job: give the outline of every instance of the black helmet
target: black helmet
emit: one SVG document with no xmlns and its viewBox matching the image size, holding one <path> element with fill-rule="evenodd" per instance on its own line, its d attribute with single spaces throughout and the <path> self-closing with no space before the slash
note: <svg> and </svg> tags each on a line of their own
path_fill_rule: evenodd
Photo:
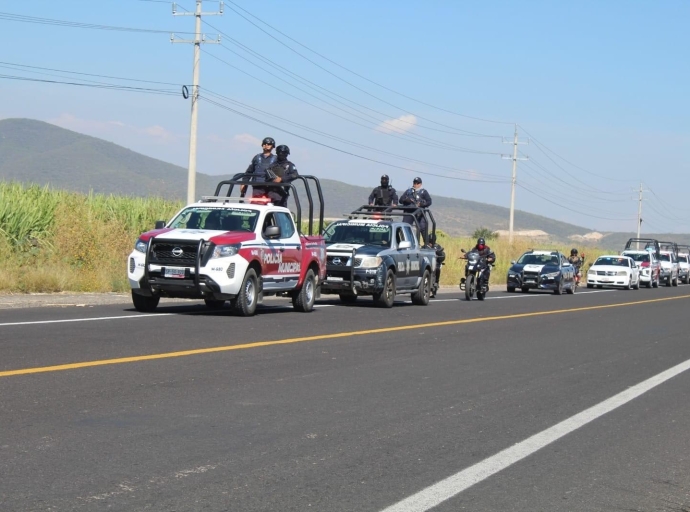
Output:
<svg viewBox="0 0 690 512">
<path fill-rule="evenodd" d="M 269 144 L 275 147 L 275 141 L 274 139 L 270 137 L 265 137 L 262 142 L 262 146 L 266 144 Z"/>
<path fill-rule="evenodd" d="M 421 184 L 422 182 L 422 181 L 421 177 L 415 177 L 413 180 L 413 184 Z"/>
<path fill-rule="evenodd" d="M 571 249 L 571 253 L 570 251 L 571 256 L 577 255 L 578 254 L 578 250 L 575 248 Z"/>
<path fill-rule="evenodd" d="M 288 155 L 290 154 L 290 150 L 288 146 L 286 145 L 281 145 L 276 148 L 276 153 L 279 154 L 283 154 Z"/>
<path fill-rule="evenodd" d="M 390 182 L 389 177 L 389 176 L 385 174 L 381 176 L 381 180 L 380 182 L 382 187 L 388 187 Z"/>
<path fill-rule="evenodd" d="M 484 249 L 485 245 L 485 240 L 483 237 L 479 237 L 477 241 L 477 246 L 480 250 Z"/>
</svg>

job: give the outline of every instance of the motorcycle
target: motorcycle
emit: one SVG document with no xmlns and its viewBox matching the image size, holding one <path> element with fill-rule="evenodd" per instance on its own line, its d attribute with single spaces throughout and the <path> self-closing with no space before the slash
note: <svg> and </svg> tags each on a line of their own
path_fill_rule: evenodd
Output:
<svg viewBox="0 0 690 512">
<path fill-rule="evenodd" d="M 489 263 L 477 253 L 472 251 L 468 253 L 462 248 L 461 252 L 465 253 L 464 259 L 467 259 L 465 270 L 466 277 L 460 279 L 460 289 L 465 291 L 465 297 L 469 302 L 475 294 L 478 300 L 483 301 L 489 289 L 488 284 L 484 278 L 484 272 L 489 268 Z"/>
</svg>

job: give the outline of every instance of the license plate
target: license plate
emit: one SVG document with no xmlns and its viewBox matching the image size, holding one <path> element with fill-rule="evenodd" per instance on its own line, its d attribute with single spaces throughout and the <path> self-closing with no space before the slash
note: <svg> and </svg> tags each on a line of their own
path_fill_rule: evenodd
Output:
<svg viewBox="0 0 690 512">
<path fill-rule="evenodd" d="M 601 280 L 602 282 L 607 283 L 613 282 L 613 280 L 611 279 L 607 279 L 605 278 Z"/>
<path fill-rule="evenodd" d="M 185 276 L 185 268 L 170 267 L 166 267 L 164 270 L 164 277 L 171 278 L 184 278 Z"/>
<path fill-rule="evenodd" d="M 343 278 L 339 277 L 327 277 L 327 281 L 335 281 L 342 282 L 343 280 Z"/>
</svg>

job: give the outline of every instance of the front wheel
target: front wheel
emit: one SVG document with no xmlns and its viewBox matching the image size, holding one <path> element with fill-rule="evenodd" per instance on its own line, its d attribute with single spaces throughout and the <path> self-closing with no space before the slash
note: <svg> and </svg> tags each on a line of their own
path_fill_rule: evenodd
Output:
<svg viewBox="0 0 690 512">
<path fill-rule="evenodd" d="M 554 294 L 559 295 L 561 295 L 563 291 L 563 286 L 562 277 L 559 281 L 557 286 L 555 290 L 554 289 Z"/>
<path fill-rule="evenodd" d="M 427 269 L 423 275 L 422 279 L 417 292 L 412 293 L 411 298 L 413 304 L 418 305 L 428 305 L 431 293 L 431 284 L 430 273 Z"/>
<path fill-rule="evenodd" d="M 238 295 L 232 302 L 235 310 L 239 315 L 247 317 L 255 314 L 258 302 L 258 297 L 259 293 L 258 288 L 258 279 L 255 270 L 250 268 L 245 275 Z"/>
<path fill-rule="evenodd" d="M 475 276 L 471 273 L 467 278 L 465 285 L 465 297 L 468 301 L 472 300 L 475 290 L 476 285 Z"/>
<path fill-rule="evenodd" d="M 146 296 L 138 294 L 132 291 L 132 298 L 133 304 L 136 310 L 140 312 L 144 312 L 149 313 L 155 311 L 158 305 L 160 300 L 160 296 Z"/>
<path fill-rule="evenodd" d="M 392 270 L 388 270 L 386 276 L 384 284 L 384 288 L 382 292 L 373 294 L 373 297 L 376 304 L 382 307 L 388 308 L 392 307 L 394 303 L 395 293 L 395 275 Z"/>
<path fill-rule="evenodd" d="M 298 293 L 293 297 L 293 305 L 296 310 L 302 312 L 313 312 L 316 293 L 316 281 L 314 273 L 312 269 L 308 269 L 303 282 L 302 287 Z"/>
</svg>

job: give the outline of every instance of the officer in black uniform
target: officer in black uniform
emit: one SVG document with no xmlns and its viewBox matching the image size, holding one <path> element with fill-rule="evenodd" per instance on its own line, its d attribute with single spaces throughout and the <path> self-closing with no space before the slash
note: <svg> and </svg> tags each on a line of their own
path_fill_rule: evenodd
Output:
<svg viewBox="0 0 690 512">
<path fill-rule="evenodd" d="M 271 181 L 276 182 L 289 183 L 299 176 L 296 166 L 287 158 L 290 153 L 290 148 L 286 145 L 281 145 L 276 148 L 277 158 L 277 162 L 268 169 L 268 176 Z M 289 187 L 281 188 L 272 187 L 267 196 L 270 197 L 277 206 L 287 207 L 287 201 L 289 197 Z"/>
<path fill-rule="evenodd" d="M 381 175 L 380 186 L 374 188 L 368 199 L 369 205 L 382 206 L 397 206 L 398 202 L 398 197 L 395 189 L 390 184 L 389 175 Z"/>
<path fill-rule="evenodd" d="M 265 137 L 262 142 L 262 148 L 263 152 L 256 155 L 252 160 L 245 173 L 253 176 L 249 179 L 253 182 L 262 182 L 271 181 L 266 171 L 277 162 L 277 157 L 272 152 L 275 145 L 275 140 L 270 137 Z M 253 187 L 252 193 L 252 197 L 262 197 L 266 195 L 266 190 L 261 187 Z M 246 191 L 246 186 L 241 186 L 241 192 L 243 196 Z"/>
<path fill-rule="evenodd" d="M 434 298 L 440 285 L 441 268 L 445 260 L 445 253 L 444 249 L 440 244 L 436 243 L 436 236 L 433 232 L 429 236 L 429 242 L 426 246 L 436 251 L 436 259 L 435 280 L 434 285 L 431 291 L 431 298 Z"/>
<path fill-rule="evenodd" d="M 427 208 L 432 205 L 432 200 L 428 192 L 422 186 L 422 179 L 415 176 L 412 187 L 405 192 L 400 199 L 400 204 L 411 208 Z M 427 222 L 425 217 L 423 214 L 419 213 L 417 217 L 423 240 L 423 244 L 427 245 Z M 404 216 L 403 220 L 408 223 L 414 225 L 414 220 L 412 215 Z"/>
</svg>

